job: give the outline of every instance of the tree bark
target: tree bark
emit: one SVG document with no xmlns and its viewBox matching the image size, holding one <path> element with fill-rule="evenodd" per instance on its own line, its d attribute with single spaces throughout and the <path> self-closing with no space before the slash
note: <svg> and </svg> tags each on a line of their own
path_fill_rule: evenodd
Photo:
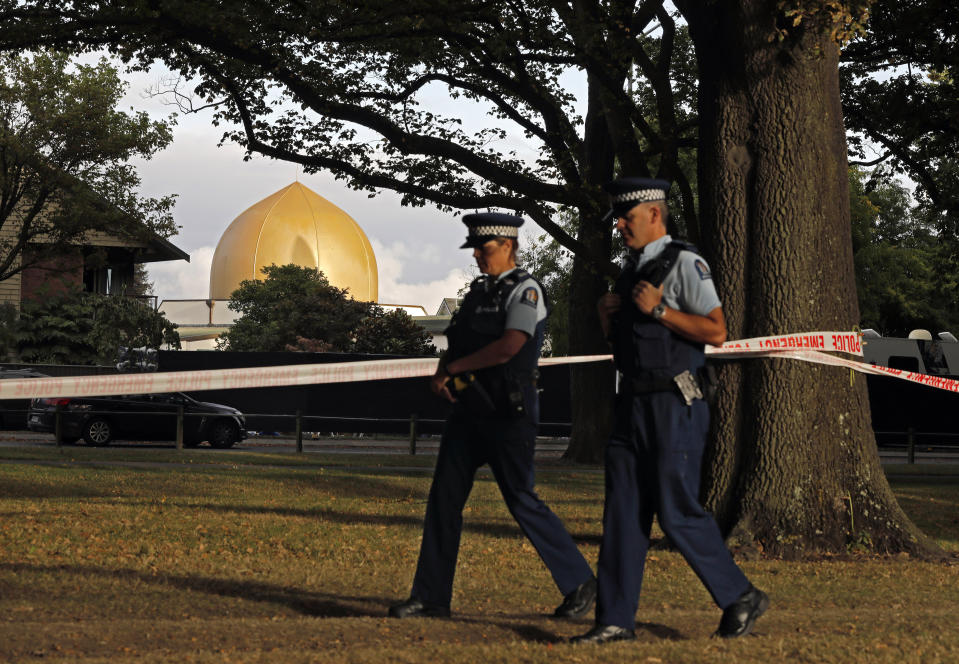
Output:
<svg viewBox="0 0 959 664">
<path fill-rule="evenodd" d="M 602 460 L 604 447 L 610 431 L 614 390 L 614 372 L 612 362 L 571 365 L 571 379 L 572 431 L 569 445 L 564 455 L 567 460 L 583 463 L 594 463 Z M 574 254 L 570 283 L 568 321 L 569 351 L 572 356 L 610 353 L 609 347 L 603 337 L 596 308 L 598 298 L 610 288 L 607 281 L 596 265 Z M 584 137 L 584 175 L 587 182 L 602 184 L 612 179 L 615 154 L 597 84 L 590 79 Z M 611 250 L 612 226 L 601 221 L 608 202 L 597 188 L 597 200 L 584 202 L 579 211 L 580 219 L 578 240 L 594 255 L 609 257 Z"/>
<path fill-rule="evenodd" d="M 594 463 L 602 460 L 604 447 L 610 431 L 614 390 L 614 375 L 612 362 L 572 364 L 570 385 L 572 413 L 572 430 L 569 445 L 564 455 L 565 459 L 582 463 Z M 569 298 L 569 339 L 571 355 L 586 355 L 608 353 L 609 349 L 602 336 L 595 303 L 608 288 L 604 278 L 582 260 L 574 258 Z"/>
<path fill-rule="evenodd" d="M 710 261 L 724 306 L 731 339 L 814 330 L 852 330 L 859 318 L 853 270 L 845 140 L 838 87 L 838 49 L 826 28 L 808 19 L 778 39 L 776 4 L 767 0 L 737 0 L 719 4 L 676 2 L 689 21 L 700 69 L 699 107 L 700 121 L 699 179 L 703 250 Z M 839 369 L 786 360 L 759 359 L 722 363 L 722 381 L 704 470 L 703 497 L 725 532 L 775 555 L 790 556 L 819 551 L 842 552 L 851 548 L 922 555 L 938 554 L 938 548 L 912 524 L 899 507 L 881 469 L 871 421 L 865 378 Z"/>
</svg>

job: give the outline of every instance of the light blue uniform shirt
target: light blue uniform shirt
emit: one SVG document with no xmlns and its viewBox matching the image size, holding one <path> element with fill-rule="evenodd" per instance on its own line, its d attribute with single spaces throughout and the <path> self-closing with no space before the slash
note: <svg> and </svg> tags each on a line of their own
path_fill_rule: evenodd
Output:
<svg viewBox="0 0 959 664">
<path fill-rule="evenodd" d="M 507 298 L 506 305 L 506 320 L 505 329 L 516 329 L 533 336 L 536 330 L 537 324 L 547 318 L 547 310 L 542 291 L 536 281 L 531 278 L 518 282 Z M 518 267 L 498 275 L 497 280 L 501 279 L 519 268 Z"/>
<path fill-rule="evenodd" d="M 708 266 L 702 257 L 688 250 L 682 250 L 679 255 L 675 264 L 663 281 L 663 301 L 666 306 L 686 313 L 704 316 L 721 304 Z M 645 246 L 637 262 L 637 270 L 661 253 L 672 240 L 668 234 Z"/>
</svg>

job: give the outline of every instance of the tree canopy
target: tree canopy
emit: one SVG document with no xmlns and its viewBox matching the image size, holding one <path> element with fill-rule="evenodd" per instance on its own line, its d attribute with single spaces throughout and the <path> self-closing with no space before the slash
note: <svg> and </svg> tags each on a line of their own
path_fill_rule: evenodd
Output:
<svg viewBox="0 0 959 664">
<path fill-rule="evenodd" d="M 229 330 L 222 335 L 218 347 L 235 351 L 282 351 L 297 344 L 297 337 L 321 341 L 329 345 L 330 350 L 346 350 L 351 345 L 351 332 L 370 311 L 370 303 L 354 301 L 345 290 L 332 285 L 320 271 L 293 264 L 278 266 L 274 264 L 263 268 L 265 278 L 261 280 L 244 280 L 231 296 L 229 308 L 240 315 Z"/>
<path fill-rule="evenodd" d="M 116 362 L 118 350 L 121 346 L 159 348 L 166 344 L 177 350 L 181 346 L 176 327 L 161 313 L 135 298 L 103 295 L 72 290 L 52 294 L 44 298 L 26 300 L 22 304 L 19 318 L 8 321 L 20 361 L 56 364 L 91 364 L 110 365 Z"/>
<path fill-rule="evenodd" d="M 934 223 L 929 221 L 923 203 L 914 203 L 905 186 L 881 170 L 869 175 L 855 167 L 850 170 L 850 189 L 854 256 L 862 327 L 875 329 L 885 336 L 905 336 L 914 328 L 929 328 L 933 333 L 959 329 L 959 302 L 954 254 L 949 243 L 941 240 Z"/>
<path fill-rule="evenodd" d="M 28 260 L 43 260 L 79 240 L 90 230 L 102 230 L 121 236 L 136 237 L 153 232 L 165 237 L 176 232 L 171 213 L 174 197 L 150 198 L 138 194 L 140 180 L 130 159 L 150 157 L 168 145 L 173 137 L 168 123 L 150 120 L 146 113 L 129 113 L 116 108 L 126 88 L 114 67 L 104 60 L 94 65 L 73 64 L 66 54 L 40 50 L 32 55 L 0 54 L 0 281 L 8 278 L 28 266 Z M 43 250 L 23 252 L 30 245 Z"/>
<path fill-rule="evenodd" d="M 869 166 L 884 164 L 893 172 L 907 176 L 916 183 L 918 197 L 935 229 L 952 242 L 959 230 L 959 167 L 956 161 L 959 144 L 959 5 L 949 0 L 923 0 L 919 2 L 900 2 L 896 0 L 876 0 L 871 6 L 865 32 L 843 50 L 841 64 L 843 107 L 847 127 L 850 132 L 850 150 L 856 165 Z"/>
<path fill-rule="evenodd" d="M 552 219 L 556 206 L 568 206 L 600 216 L 606 200 L 598 186 L 611 177 L 614 157 L 627 172 L 662 175 L 677 180 L 685 214 L 693 216 L 693 196 L 677 163 L 680 148 L 695 144 L 692 128 L 677 112 L 669 76 L 674 53 L 688 53 L 689 41 L 677 40 L 676 19 L 659 3 L 615 3 L 606 8 L 581 9 L 558 3 L 451 3 L 433 0 L 402 5 L 379 0 L 357 6 L 328 1 L 214 4 L 172 0 L 146 9 L 140 2 L 119 3 L 84 0 L 62 7 L 32 1 L 0 3 L 1 43 L 6 49 L 48 43 L 109 49 L 144 65 L 159 60 L 199 86 L 187 92 L 186 105 L 214 108 L 215 120 L 230 126 L 224 135 L 253 151 L 302 164 L 306 172 L 329 170 L 359 189 L 393 188 L 412 206 L 430 202 L 447 209 L 498 207 L 527 213 L 567 248 L 593 261 L 595 269 L 613 270 L 606 252 L 561 229 Z M 476 127 L 463 120 L 462 107 L 443 113 L 429 100 L 434 94 L 448 95 L 489 116 Z M 626 83 L 639 74 L 651 81 L 657 94 L 645 106 L 654 116 L 646 117 Z M 507 137 L 529 144 L 527 153 L 508 147 Z M 662 39 L 633 39 L 652 28 L 662 33 Z M 611 124 L 615 141 L 598 126 L 600 120 Z M 566 77 L 577 70 L 588 75 Z"/>
<path fill-rule="evenodd" d="M 231 296 L 229 308 L 241 314 L 230 329 L 222 335 L 218 343 L 218 348 L 235 351 L 283 351 L 388 353 L 422 355 L 435 353 L 429 334 L 402 311 L 385 312 L 382 308 L 372 303 L 353 300 L 347 289 L 332 286 L 320 270 L 292 264 L 280 266 L 273 265 L 263 268 L 264 280 L 244 280 Z"/>
<path fill-rule="evenodd" d="M 368 316 L 361 321 L 354 331 L 354 339 L 350 350 L 358 353 L 416 355 L 436 355 L 436 349 L 432 343 L 432 335 L 416 323 L 410 315 L 401 309 L 397 309 L 387 312 L 378 306 L 373 306 Z"/>
</svg>

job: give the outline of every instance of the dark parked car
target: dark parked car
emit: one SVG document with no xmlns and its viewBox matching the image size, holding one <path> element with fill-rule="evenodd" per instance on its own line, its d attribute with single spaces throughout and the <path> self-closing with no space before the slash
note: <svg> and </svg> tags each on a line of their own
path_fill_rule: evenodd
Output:
<svg viewBox="0 0 959 664">
<path fill-rule="evenodd" d="M 28 410 L 31 404 L 29 399 L 7 399 L 0 401 L 0 429 L 15 429 L 20 430 L 25 427 L 28 416 Z M 0 379 L 19 379 L 48 377 L 47 375 L 31 369 L 14 369 L 0 368 Z"/>
<path fill-rule="evenodd" d="M 182 393 L 105 397 L 82 397 L 33 399 L 27 424 L 31 431 L 54 433 L 57 405 L 61 411 L 61 438 L 64 443 L 75 443 L 82 437 L 88 445 L 103 446 L 115 439 L 130 440 L 171 441 L 176 439 L 176 414 L 179 406 L 184 408 L 184 446 L 195 447 L 205 440 L 217 448 L 229 448 L 246 437 L 245 422 L 242 412 L 224 405 L 197 401 Z"/>
</svg>

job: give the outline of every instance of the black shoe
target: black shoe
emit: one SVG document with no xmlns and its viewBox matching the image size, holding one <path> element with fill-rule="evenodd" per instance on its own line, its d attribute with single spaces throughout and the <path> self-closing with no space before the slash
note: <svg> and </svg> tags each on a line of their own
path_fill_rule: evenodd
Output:
<svg viewBox="0 0 959 664">
<path fill-rule="evenodd" d="M 636 639 L 634 630 L 620 627 L 613 625 L 601 625 L 597 624 L 588 632 L 584 634 L 570 639 L 570 643 L 579 644 L 585 643 L 600 644 L 616 641 L 632 640 Z"/>
<path fill-rule="evenodd" d="M 756 620 L 767 610 L 770 604 L 769 598 L 765 593 L 750 585 L 749 589 L 732 604 L 725 609 L 715 636 L 723 638 L 734 638 L 750 634 Z"/>
<path fill-rule="evenodd" d="M 418 599 L 412 597 L 401 603 L 394 605 L 389 608 L 388 615 L 394 618 L 426 617 L 450 617 L 450 612 L 449 608 L 426 603 Z"/>
<path fill-rule="evenodd" d="M 594 603 L 597 592 L 597 582 L 596 578 L 591 576 L 588 580 L 566 595 L 561 605 L 555 609 L 553 616 L 560 618 L 575 618 L 583 615 L 591 609 Z"/>
</svg>

